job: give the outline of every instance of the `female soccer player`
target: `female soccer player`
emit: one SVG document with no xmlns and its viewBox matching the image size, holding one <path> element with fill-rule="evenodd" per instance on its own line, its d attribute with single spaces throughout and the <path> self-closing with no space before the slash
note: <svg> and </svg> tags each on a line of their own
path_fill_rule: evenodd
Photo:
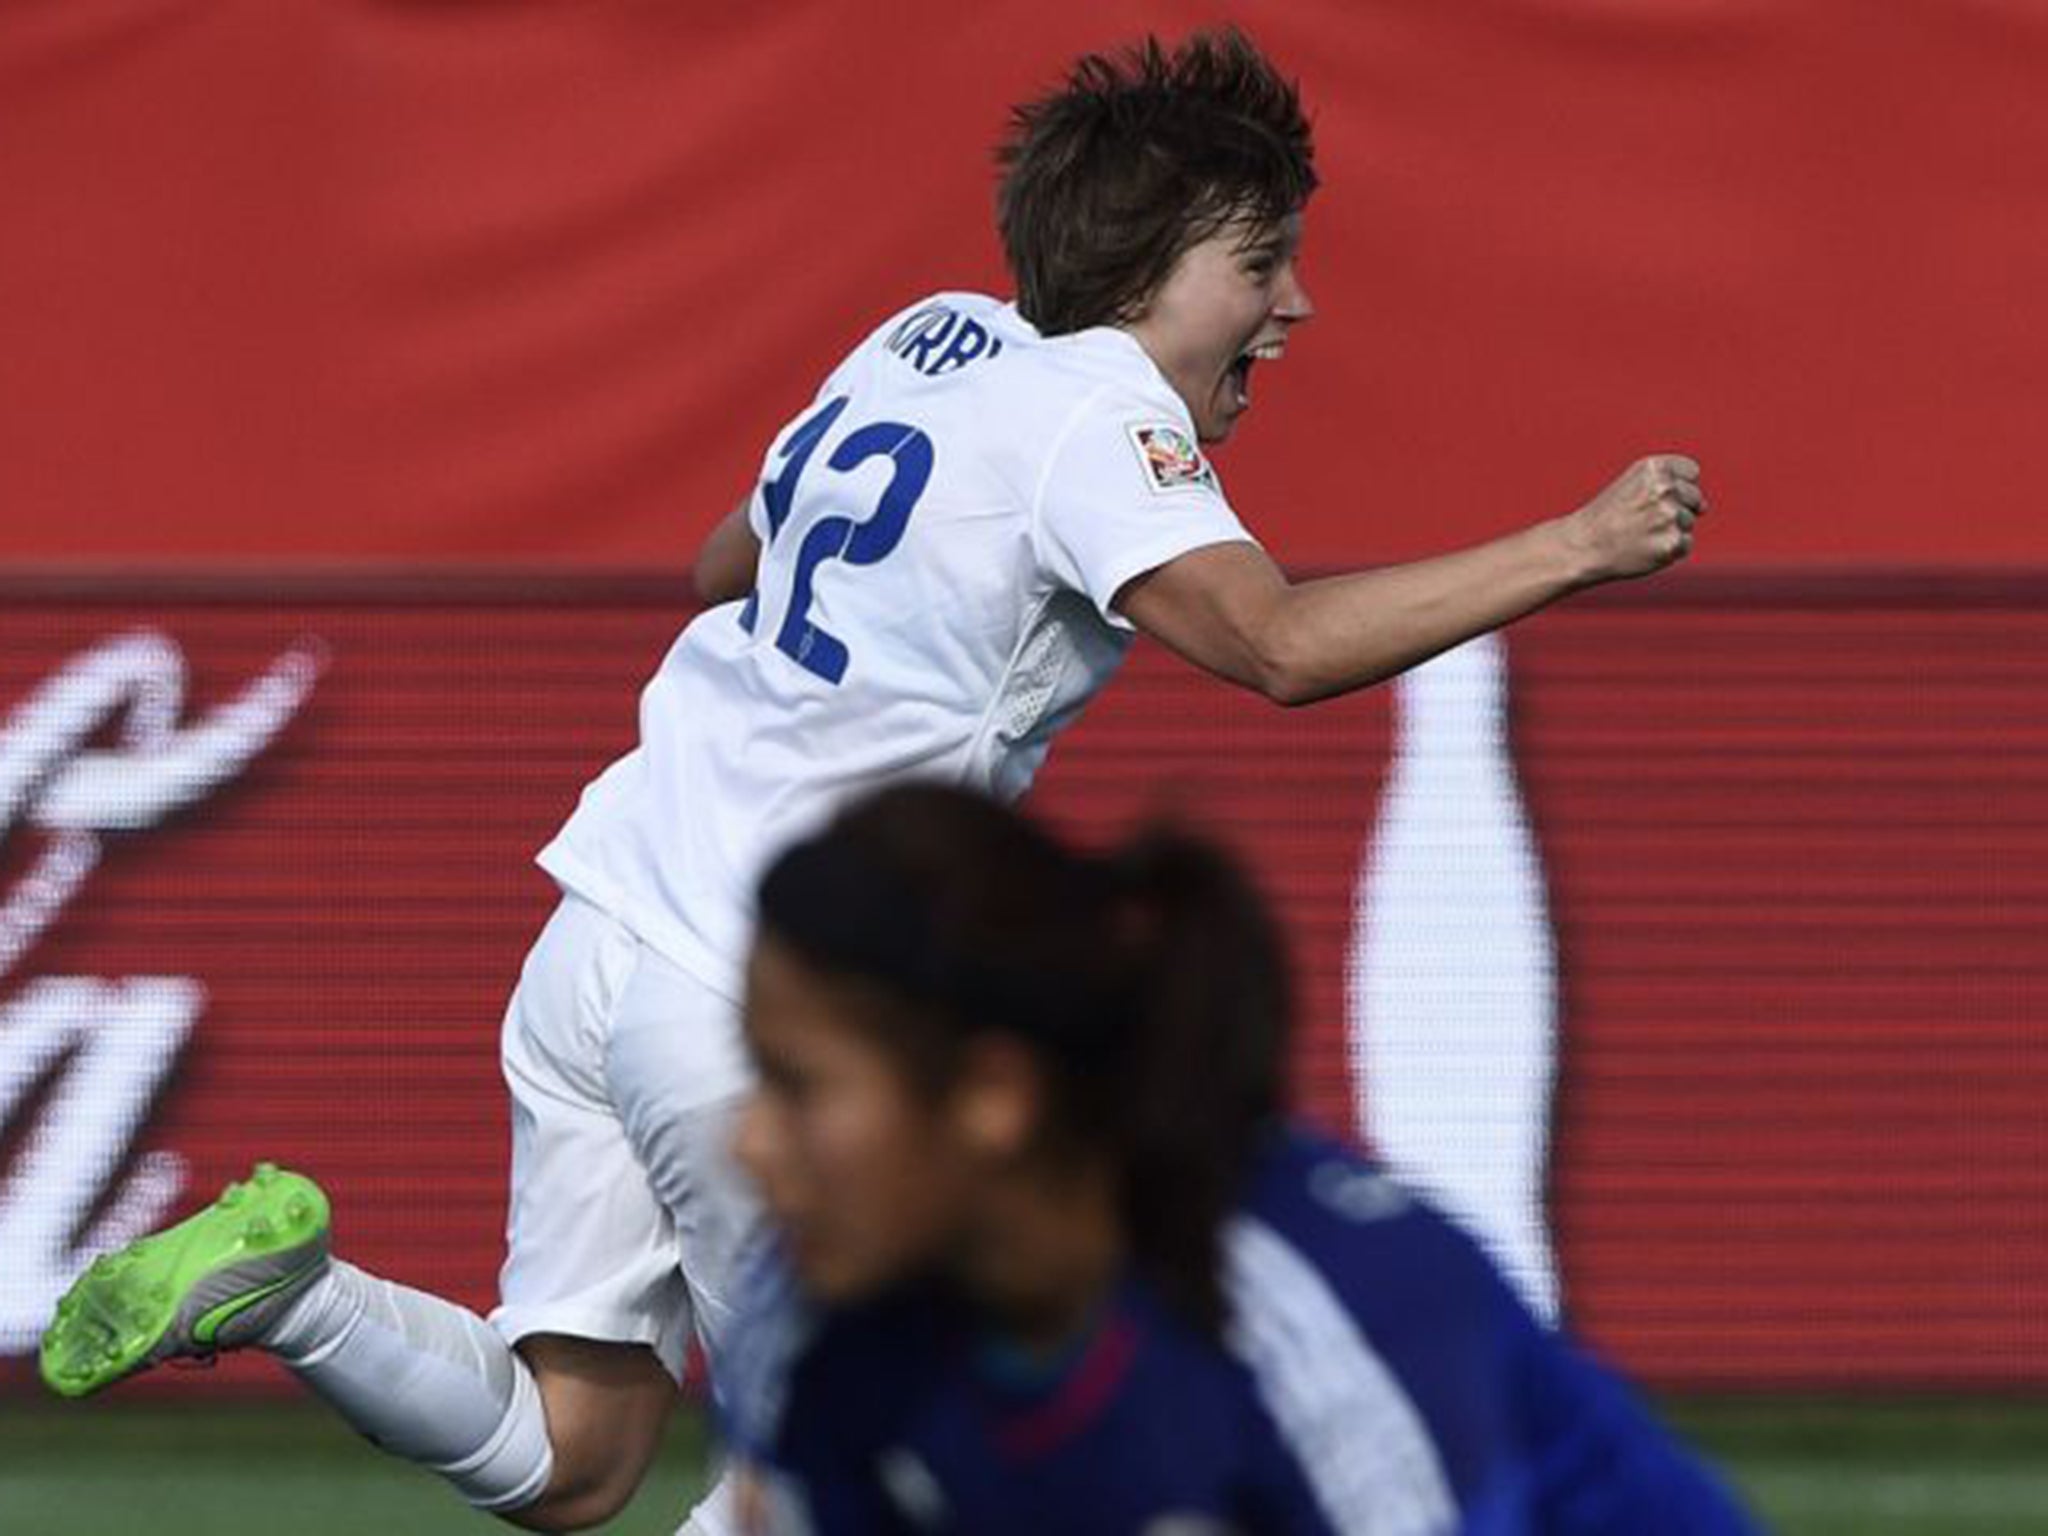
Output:
<svg viewBox="0 0 2048 1536">
<path fill-rule="evenodd" d="M 270 1349 L 378 1445 L 444 1473 L 471 1502 L 538 1529 L 574 1529 L 610 1517 L 637 1485 L 655 1449 L 693 1326 L 716 1361 L 749 1200 L 722 1152 L 746 1071 L 734 1020 L 751 888 L 769 854 L 860 791 L 916 775 L 1017 795 L 1141 630 L 1218 676 L 1292 705 L 1361 688 L 1588 585 L 1652 573 L 1685 555 L 1703 504 L 1696 463 L 1675 454 L 1642 459 L 1585 506 L 1486 545 L 1415 564 L 1301 583 L 1290 582 L 1239 522 L 1202 447 L 1228 437 L 1251 404 L 1251 377 L 1314 311 L 1295 266 L 1303 210 L 1315 183 L 1308 126 L 1294 88 L 1236 32 L 1082 60 L 1063 89 L 1018 111 L 997 206 L 1017 299 L 942 293 L 906 306 L 851 352 L 767 451 L 758 487 L 709 540 L 696 570 L 709 607 L 676 641 L 642 696 L 640 745 L 597 779 L 540 859 L 564 898 L 530 954 L 506 1016 L 501 1057 L 514 1104 L 509 1250 L 492 1319 L 328 1258 L 326 1201 L 305 1180 L 273 1174 L 81 1280 L 44 1340 L 44 1375 L 59 1391 L 82 1395 L 155 1360 L 245 1344 Z"/>
<path fill-rule="evenodd" d="M 1072 853 L 1011 811 L 953 789 L 886 790 L 783 854 L 764 877 L 743 1019 L 758 1078 L 737 1139 L 780 1237 L 720 1382 L 751 1478 L 742 1500 L 754 1532 L 838 1536 L 869 1532 L 1086 1533 L 1569 1533 L 1682 1536 L 1750 1529 L 1722 1489 L 1660 1432 L 1621 1384 L 1531 1317 L 1469 1240 L 1368 1162 L 1280 1119 L 1288 988 L 1272 922 L 1232 865 L 1203 844 L 1155 833 L 1103 858 Z"/>
</svg>

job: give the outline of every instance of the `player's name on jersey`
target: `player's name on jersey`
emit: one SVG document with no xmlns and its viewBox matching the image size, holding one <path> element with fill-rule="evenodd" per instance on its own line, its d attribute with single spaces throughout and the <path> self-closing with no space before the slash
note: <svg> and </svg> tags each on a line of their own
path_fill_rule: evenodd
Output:
<svg viewBox="0 0 2048 1536">
<path fill-rule="evenodd" d="M 983 358 L 992 359 L 1002 353 L 1002 341 L 974 319 L 945 304 L 934 303 L 923 306 L 904 318 L 886 340 L 885 348 L 922 374 L 934 377 L 953 372 Z"/>
</svg>

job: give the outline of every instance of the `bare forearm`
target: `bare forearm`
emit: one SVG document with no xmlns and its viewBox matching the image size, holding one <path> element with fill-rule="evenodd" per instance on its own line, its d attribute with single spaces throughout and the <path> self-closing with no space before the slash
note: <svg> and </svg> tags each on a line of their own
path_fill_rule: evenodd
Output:
<svg viewBox="0 0 2048 1536">
<path fill-rule="evenodd" d="M 1695 461 L 1671 454 L 1640 460 L 1584 507 L 1484 545 L 1405 565 L 1292 584 L 1258 547 L 1240 542 L 1198 548 L 1134 580 L 1118 595 L 1117 606 L 1134 624 L 1198 666 L 1287 705 L 1311 702 L 1380 682 L 1478 634 L 1498 628 L 1586 586 L 1650 575 L 1690 552 L 1694 524 L 1706 507 Z"/>
<path fill-rule="evenodd" d="M 1484 545 L 1412 563 L 1301 582 L 1275 597 L 1265 621 L 1268 633 L 1259 649 L 1271 672 L 1261 689 L 1284 703 L 1308 703 L 1380 682 L 1474 636 L 1499 628 L 1587 585 L 1593 579 L 1584 553 L 1572 545 L 1559 522 L 1546 522 Z"/>
</svg>

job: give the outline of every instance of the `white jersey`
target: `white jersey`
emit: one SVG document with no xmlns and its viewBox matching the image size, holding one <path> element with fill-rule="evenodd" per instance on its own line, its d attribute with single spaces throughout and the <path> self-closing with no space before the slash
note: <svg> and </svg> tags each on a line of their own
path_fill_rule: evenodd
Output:
<svg viewBox="0 0 2048 1536">
<path fill-rule="evenodd" d="M 949 781 L 1015 799 L 1028 787 L 1052 740 L 1120 665 L 1133 633 L 1111 601 L 1131 579 L 1198 547 L 1249 539 L 1200 451 L 1186 407 L 1134 338 L 1109 327 L 1046 339 L 1010 306 L 978 294 L 940 294 L 892 318 L 845 358 L 810 407 L 774 441 L 748 514 L 762 547 L 753 596 L 705 611 L 681 633 L 641 698 L 639 745 L 587 787 L 577 810 L 538 860 L 564 887 L 613 914 L 653 948 L 732 997 L 751 922 L 752 887 L 768 858 L 855 793 L 906 778 Z"/>
</svg>

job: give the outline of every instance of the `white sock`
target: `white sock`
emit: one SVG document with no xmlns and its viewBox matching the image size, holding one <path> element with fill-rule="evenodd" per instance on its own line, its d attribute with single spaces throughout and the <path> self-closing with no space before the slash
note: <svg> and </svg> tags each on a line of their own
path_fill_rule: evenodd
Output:
<svg viewBox="0 0 2048 1536">
<path fill-rule="evenodd" d="M 545 1491 L 554 1465 L 539 1390 L 525 1364 L 482 1318 L 441 1298 L 389 1282 L 336 1259 L 260 1341 L 365 1437 L 389 1452 L 438 1471 L 477 1507 L 498 1513 L 531 1503 Z"/>
</svg>

